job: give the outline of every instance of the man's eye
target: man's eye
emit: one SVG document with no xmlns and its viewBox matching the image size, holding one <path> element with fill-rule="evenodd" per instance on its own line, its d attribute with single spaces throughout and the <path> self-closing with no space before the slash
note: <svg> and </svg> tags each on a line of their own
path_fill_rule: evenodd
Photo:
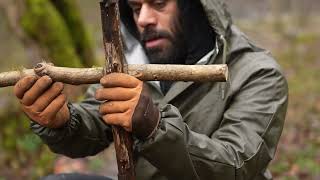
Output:
<svg viewBox="0 0 320 180">
<path fill-rule="evenodd" d="M 153 4 L 156 8 L 160 9 L 164 7 L 165 7 L 166 3 L 166 1 L 164 0 L 155 0 Z"/>
<path fill-rule="evenodd" d="M 141 6 L 136 5 L 132 6 L 134 5 L 130 6 L 134 14 L 139 15 L 140 14 Z"/>
<path fill-rule="evenodd" d="M 134 8 L 132 9 L 134 13 L 134 14 L 139 15 L 140 13 L 141 8 Z"/>
</svg>

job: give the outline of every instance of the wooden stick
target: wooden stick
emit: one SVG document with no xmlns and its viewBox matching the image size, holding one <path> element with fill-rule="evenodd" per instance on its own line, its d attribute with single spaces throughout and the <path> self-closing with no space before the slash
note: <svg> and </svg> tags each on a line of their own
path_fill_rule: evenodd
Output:
<svg viewBox="0 0 320 180">
<path fill-rule="evenodd" d="M 124 65 L 124 71 L 133 76 L 134 76 L 143 81 L 185 81 L 206 82 L 210 81 L 215 82 L 223 82 L 227 81 L 228 74 L 228 70 L 227 65 L 169 65 L 144 64 L 140 65 Z M 98 83 L 103 75 L 104 68 L 100 67 L 92 68 L 76 68 L 58 67 L 51 65 L 47 63 L 40 63 L 33 69 L 23 69 L 19 71 L 15 71 L 7 72 L 0 73 L 0 87 L 12 86 L 16 84 L 18 80 L 28 75 L 35 76 L 42 76 L 47 75 L 51 77 L 54 81 L 61 82 L 68 84 L 76 85 L 87 84 L 94 84 Z"/>
<path fill-rule="evenodd" d="M 124 73 L 124 65 L 125 59 L 121 37 L 120 26 L 120 22 L 119 5 L 117 0 L 104 0 L 100 2 L 102 24 L 103 38 L 105 53 L 106 62 L 105 65 L 104 74 L 112 73 L 115 72 L 120 73 Z M 112 126 L 113 137 L 114 141 L 117 161 L 118 169 L 118 180 L 135 180 L 135 172 L 133 160 L 133 141 L 132 137 L 130 133 L 119 126 Z"/>
</svg>

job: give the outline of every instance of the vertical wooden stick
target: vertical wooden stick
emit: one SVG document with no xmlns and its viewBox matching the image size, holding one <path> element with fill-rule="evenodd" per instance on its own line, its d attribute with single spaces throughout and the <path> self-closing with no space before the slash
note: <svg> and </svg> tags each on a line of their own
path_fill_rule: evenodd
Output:
<svg viewBox="0 0 320 180">
<path fill-rule="evenodd" d="M 118 72 L 123 72 L 124 68 L 123 67 L 124 58 L 123 47 L 121 39 L 120 24 L 120 19 L 119 8 L 117 0 L 104 0 L 100 2 L 103 34 L 106 62 L 105 73 Z M 133 161 L 133 146 L 131 134 L 126 131 L 122 128 L 114 126 L 113 129 L 113 134 L 115 145 L 116 154 L 118 167 L 118 176 L 119 180 L 135 180 L 135 175 Z"/>
</svg>

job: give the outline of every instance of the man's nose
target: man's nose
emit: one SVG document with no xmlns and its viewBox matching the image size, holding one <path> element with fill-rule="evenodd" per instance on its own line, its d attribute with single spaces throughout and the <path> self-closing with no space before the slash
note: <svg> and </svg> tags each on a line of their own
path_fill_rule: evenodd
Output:
<svg viewBox="0 0 320 180">
<path fill-rule="evenodd" d="M 140 10 L 140 12 L 138 18 L 137 25 L 143 28 L 147 27 L 145 26 L 156 25 L 157 20 L 156 15 L 156 14 L 152 8 L 147 5 L 143 5 Z"/>
</svg>

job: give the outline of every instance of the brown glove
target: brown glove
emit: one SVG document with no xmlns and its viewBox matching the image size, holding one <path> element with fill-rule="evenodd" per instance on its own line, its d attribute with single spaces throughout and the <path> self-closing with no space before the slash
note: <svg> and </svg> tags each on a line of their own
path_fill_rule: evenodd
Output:
<svg viewBox="0 0 320 180">
<path fill-rule="evenodd" d="M 44 76 L 39 79 L 33 76 L 28 76 L 18 81 L 14 88 L 14 93 L 20 100 L 21 106 L 22 104 L 22 109 L 28 117 L 32 120 L 45 127 L 52 128 L 59 128 L 66 124 L 69 119 L 70 115 L 69 110 L 67 106 L 66 96 L 62 92 L 64 87 L 63 83 L 57 82 L 54 83 L 50 77 Z"/>
<path fill-rule="evenodd" d="M 100 107 L 100 112 L 103 116 L 103 120 L 108 124 L 122 126 L 126 130 L 133 133 L 137 138 L 142 139 L 146 139 L 151 136 L 156 129 L 160 120 L 160 116 L 159 109 L 153 104 L 152 99 L 148 94 L 143 86 L 143 82 L 130 75 L 119 73 L 112 73 L 105 76 L 99 81 L 104 88 L 97 90 L 96 95 L 96 99 L 102 101 L 106 101 Z"/>
</svg>

